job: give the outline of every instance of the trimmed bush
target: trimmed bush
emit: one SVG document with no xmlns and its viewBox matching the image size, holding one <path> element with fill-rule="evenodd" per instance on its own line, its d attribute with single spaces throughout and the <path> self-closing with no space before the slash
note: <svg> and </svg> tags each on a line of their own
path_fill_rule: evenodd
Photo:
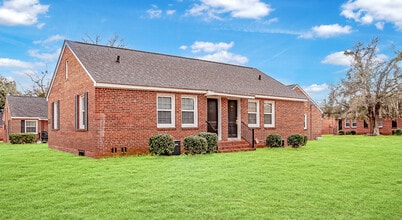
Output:
<svg viewBox="0 0 402 220">
<path fill-rule="evenodd" d="M 304 135 L 300 134 L 293 134 L 289 135 L 287 139 L 288 145 L 293 147 L 296 148 L 302 146 L 304 146 L 305 142 L 304 144 Z"/>
<path fill-rule="evenodd" d="M 402 129 L 396 129 L 392 130 L 392 132 L 393 135 L 398 135 L 398 136 L 402 135 Z"/>
<path fill-rule="evenodd" d="M 338 135 L 344 135 L 346 133 L 342 130 L 339 130 L 338 133 Z"/>
<path fill-rule="evenodd" d="M 356 135 L 356 131 L 355 130 L 351 130 L 350 133 L 352 135 Z"/>
<path fill-rule="evenodd" d="M 266 137 L 266 146 L 269 147 L 282 147 L 282 137 L 278 134 L 271 134 Z"/>
<path fill-rule="evenodd" d="M 9 139 L 11 144 L 24 144 L 35 143 L 36 135 L 37 134 L 20 133 L 16 134 L 11 134 L 9 135 Z"/>
<path fill-rule="evenodd" d="M 218 146 L 218 135 L 216 133 L 206 132 L 201 132 L 196 135 L 205 138 L 207 142 L 207 147 L 206 152 L 208 153 L 212 153 L 217 152 Z"/>
<path fill-rule="evenodd" d="M 204 154 L 207 152 L 208 144 L 207 140 L 203 137 L 195 135 L 191 136 L 189 136 L 184 138 L 184 144 L 183 142 L 184 148 L 185 155 L 186 154 Z"/>
<path fill-rule="evenodd" d="M 171 135 L 165 134 L 155 134 L 157 135 L 153 135 L 149 140 L 149 150 L 151 154 L 158 155 L 170 155 L 173 153 L 174 149 L 174 143 L 173 138 Z"/>
</svg>

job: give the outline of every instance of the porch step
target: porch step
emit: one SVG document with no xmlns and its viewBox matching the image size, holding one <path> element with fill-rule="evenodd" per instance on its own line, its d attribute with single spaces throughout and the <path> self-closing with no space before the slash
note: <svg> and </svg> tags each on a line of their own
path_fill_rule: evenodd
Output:
<svg viewBox="0 0 402 220">
<path fill-rule="evenodd" d="M 222 153 L 225 152 L 231 152 L 248 151 L 254 151 L 255 149 L 256 148 L 252 148 L 250 144 L 243 140 L 239 141 L 222 141 L 218 142 L 218 152 Z"/>
</svg>

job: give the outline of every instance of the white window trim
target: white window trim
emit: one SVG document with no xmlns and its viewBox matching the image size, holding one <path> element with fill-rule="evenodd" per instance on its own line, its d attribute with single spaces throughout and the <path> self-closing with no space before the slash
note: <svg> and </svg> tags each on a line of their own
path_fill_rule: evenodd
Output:
<svg viewBox="0 0 402 220">
<path fill-rule="evenodd" d="M 183 110 L 181 105 L 181 115 L 184 112 L 194 112 L 194 123 L 192 124 L 183 124 L 183 120 L 182 123 L 182 128 L 193 128 L 198 127 L 198 107 L 197 96 L 193 96 L 183 95 L 185 96 L 181 96 L 181 101 L 182 103 L 182 99 L 185 98 L 193 99 L 194 101 L 194 110 Z"/>
<path fill-rule="evenodd" d="M 269 128 L 274 128 L 275 126 L 275 102 L 273 101 L 264 101 L 264 118 L 265 116 L 265 104 L 268 103 L 272 104 L 272 124 L 265 124 L 265 119 L 264 122 L 264 127 Z"/>
<path fill-rule="evenodd" d="M 25 120 L 25 133 L 39 134 L 38 133 L 38 121 L 36 120 Z M 27 122 L 35 122 L 35 132 L 27 132 Z"/>
<path fill-rule="evenodd" d="M 308 128 L 308 118 L 307 114 L 304 114 L 304 130 L 307 130 Z"/>
<path fill-rule="evenodd" d="M 58 118 L 59 120 L 58 116 L 59 116 L 58 102 L 56 101 L 57 102 L 53 102 L 53 129 L 55 129 L 55 130 L 59 129 L 58 124 Z"/>
<path fill-rule="evenodd" d="M 248 104 L 251 103 L 256 103 L 256 112 L 252 112 L 250 113 L 255 113 L 256 115 L 256 124 L 252 124 L 248 123 L 248 127 L 260 127 L 260 115 L 259 100 L 248 100 Z M 250 114 L 249 110 L 248 113 L 249 114 Z M 248 105 L 247 108 L 248 110 Z"/>
<path fill-rule="evenodd" d="M 84 117 L 85 109 L 85 95 L 80 95 L 79 98 L 79 129 L 85 129 Z"/>
<path fill-rule="evenodd" d="M 350 128 L 351 123 L 349 119 L 345 119 L 345 128 Z M 346 124 L 349 122 L 349 125 Z"/>
<path fill-rule="evenodd" d="M 355 119 L 351 120 L 351 126 L 352 128 L 356 128 L 357 126 L 357 121 L 358 120 Z M 355 125 L 354 126 L 354 124 L 355 124 Z"/>
<path fill-rule="evenodd" d="M 174 128 L 175 126 L 175 95 L 173 94 L 157 94 L 156 101 L 156 106 L 157 112 L 156 110 L 157 118 L 157 128 Z M 171 115 L 172 121 L 171 119 L 171 124 L 159 124 L 158 121 L 158 110 L 159 112 L 158 105 L 158 98 L 160 97 L 170 97 L 172 101 L 171 105 L 172 107 L 171 111 Z M 166 111 L 166 109 L 163 109 L 163 111 Z"/>
<path fill-rule="evenodd" d="M 68 79 L 69 71 L 68 64 L 68 60 L 66 60 L 65 63 L 65 79 L 67 80 Z"/>
</svg>

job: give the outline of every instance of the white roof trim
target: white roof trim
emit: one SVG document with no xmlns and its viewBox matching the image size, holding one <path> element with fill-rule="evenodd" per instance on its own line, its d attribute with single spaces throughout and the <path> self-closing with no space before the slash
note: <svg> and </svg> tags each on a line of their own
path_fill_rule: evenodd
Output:
<svg viewBox="0 0 402 220">
<path fill-rule="evenodd" d="M 217 96 L 230 97 L 239 98 L 252 99 L 256 98 L 253 96 L 239 95 L 235 94 L 221 93 L 216 92 L 212 91 L 207 91 L 205 95 L 206 96 Z"/>
<path fill-rule="evenodd" d="M 11 119 L 18 119 L 33 120 L 43 120 L 48 121 L 47 117 L 45 120 L 45 118 L 33 117 L 11 117 Z"/>
<path fill-rule="evenodd" d="M 140 90 L 152 91 L 165 92 L 172 92 L 187 93 L 200 94 L 204 94 L 207 92 L 202 90 L 181 89 L 174 88 L 154 87 L 144 86 L 124 85 L 119 84 L 101 83 L 95 83 L 94 87 L 95 86 L 97 88 L 108 88 L 121 89 Z"/>
<path fill-rule="evenodd" d="M 293 101 L 307 102 L 308 101 L 307 99 L 303 99 L 283 97 L 268 96 L 260 95 L 256 95 L 255 98 L 269 99 L 278 100 Z"/>
</svg>

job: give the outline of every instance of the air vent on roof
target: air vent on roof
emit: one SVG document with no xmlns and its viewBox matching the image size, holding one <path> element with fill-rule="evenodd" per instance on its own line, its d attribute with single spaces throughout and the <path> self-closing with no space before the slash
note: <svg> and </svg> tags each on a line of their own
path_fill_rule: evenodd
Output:
<svg viewBox="0 0 402 220">
<path fill-rule="evenodd" d="M 117 56 L 116 63 L 120 63 L 120 56 Z"/>
</svg>

